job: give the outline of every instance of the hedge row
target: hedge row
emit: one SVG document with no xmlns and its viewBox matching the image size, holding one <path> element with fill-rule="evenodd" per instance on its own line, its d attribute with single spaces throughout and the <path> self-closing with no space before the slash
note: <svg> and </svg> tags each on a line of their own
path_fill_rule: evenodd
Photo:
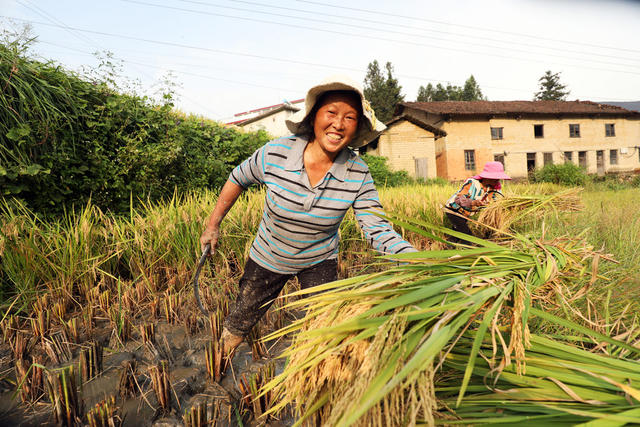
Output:
<svg viewBox="0 0 640 427">
<path fill-rule="evenodd" d="M 125 213 L 130 207 L 130 200 L 158 200 L 180 192 L 219 187 L 224 183 L 231 169 L 269 139 L 265 132 L 244 133 L 208 120 L 175 112 L 169 99 L 165 104 L 154 103 L 147 97 L 118 93 L 103 82 L 95 81 L 71 72 L 51 62 L 44 63 L 28 58 L 24 45 L 8 43 L 0 46 L 0 193 L 3 197 L 22 199 L 31 210 L 43 214 L 56 214 L 73 207 L 83 206 L 90 200 L 100 208 Z"/>
</svg>

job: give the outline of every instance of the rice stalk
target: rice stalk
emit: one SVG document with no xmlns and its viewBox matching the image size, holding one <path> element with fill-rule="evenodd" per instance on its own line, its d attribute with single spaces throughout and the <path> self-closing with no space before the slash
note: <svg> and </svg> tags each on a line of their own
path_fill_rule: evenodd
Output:
<svg viewBox="0 0 640 427">
<path fill-rule="evenodd" d="M 132 324 L 130 319 L 128 315 L 118 307 L 113 306 L 115 307 L 111 307 L 109 314 L 111 323 L 114 333 L 116 337 L 121 343 L 125 343 L 127 341 L 131 338 Z"/>
<path fill-rule="evenodd" d="M 273 399 L 274 395 L 270 392 L 260 394 L 261 388 L 275 377 L 275 365 L 273 362 L 263 366 L 256 372 L 250 375 L 242 374 L 238 386 L 241 393 L 241 402 L 244 408 L 251 410 L 256 420 L 258 420 L 262 423 L 268 423 L 270 419 L 276 419 L 277 413 L 266 414 L 269 409 L 273 406 L 274 401 Z"/>
<path fill-rule="evenodd" d="M 257 361 L 268 357 L 268 351 L 264 343 L 261 339 L 260 334 L 260 328 L 258 324 L 252 328 L 247 337 L 247 341 L 251 347 L 253 360 Z"/>
<path fill-rule="evenodd" d="M 44 348 L 52 363 L 56 365 L 70 361 L 72 357 L 72 353 L 70 348 L 69 341 L 64 330 L 64 329 L 50 335 L 50 338 L 44 338 L 42 342 Z"/>
<path fill-rule="evenodd" d="M 170 411 L 171 403 L 171 386 L 168 362 L 165 359 L 156 364 L 149 367 L 149 373 L 152 383 L 152 387 L 155 393 L 159 406 L 159 410 L 163 413 L 167 413 Z"/>
<path fill-rule="evenodd" d="M 119 375 L 118 389 L 118 394 L 123 400 L 127 397 L 132 397 L 136 395 L 136 388 L 137 384 L 136 380 L 137 370 L 137 362 L 134 360 L 126 360 L 121 363 L 120 376 Z"/>
<path fill-rule="evenodd" d="M 15 334 L 15 338 L 10 342 L 13 358 L 15 360 L 21 360 L 26 359 L 31 350 L 32 346 L 30 338 L 28 337 L 26 333 L 18 330 Z"/>
<path fill-rule="evenodd" d="M 122 420 L 119 414 L 119 409 L 116 404 L 115 396 L 111 395 L 110 397 L 97 403 L 87 414 L 87 419 L 89 427 L 118 427 L 122 425 Z"/>
<path fill-rule="evenodd" d="M 81 419 L 82 415 L 82 405 L 81 395 L 76 384 L 76 374 L 73 365 L 48 372 L 47 381 L 47 387 L 50 400 L 52 403 L 54 420 L 57 424 L 65 426 L 77 426 L 82 425 Z"/>
<path fill-rule="evenodd" d="M 577 212 L 584 208 L 580 196 L 582 188 L 570 188 L 565 190 L 550 194 L 535 194 L 527 195 L 509 194 L 505 197 L 497 199 L 482 209 L 478 215 L 477 222 L 471 222 L 470 227 L 476 231 L 486 231 L 505 232 L 511 229 L 513 225 L 524 219 L 539 217 L 549 211 L 556 213 L 561 212 Z"/>
<path fill-rule="evenodd" d="M 210 426 L 215 427 L 218 423 L 218 419 L 220 415 L 220 401 L 218 400 L 209 403 L 201 402 L 185 410 L 185 414 L 183 416 L 183 422 L 185 427 L 205 427 Z"/>
<path fill-rule="evenodd" d="M 220 341 L 221 336 L 223 327 L 223 322 L 226 314 L 220 309 L 217 309 L 209 314 L 209 323 L 211 331 L 212 341 Z"/>
<path fill-rule="evenodd" d="M 80 335 L 78 327 L 78 318 L 74 317 L 65 322 L 63 325 L 65 329 L 67 337 L 69 338 L 71 342 L 76 343 L 76 344 L 80 342 Z"/>
<path fill-rule="evenodd" d="M 33 356 L 30 365 L 25 359 L 19 359 L 15 360 L 16 379 L 18 382 L 18 388 L 22 402 L 34 402 L 40 399 L 45 392 L 44 383 L 44 371 L 42 365 L 37 357 Z"/>
<path fill-rule="evenodd" d="M 103 370 L 103 347 L 98 341 L 92 341 L 87 344 L 83 345 L 79 357 L 81 378 L 83 382 L 86 382 L 101 374 Z"/>
<path fill-rule="evenodd" d="M 18 325 L 17 316 L 15 315 L 8 315 L 0 324 L 2 328 L 3 338 L 3 343 L 10 344 L 13 340 L 16 334 L 19 329 Z"/>
<path fill-rule="evenodd" d="M 456 412 L 480 389 L 492 390 L 486 375 L 497 378 L 513 374 L 524 379 L 532 369 L 528 352 L 535 343 L 529 330 L 529 318 L 543 315 L 534 307 L 540 298 L 547 298 L 551 284 L 584 276 L 586 264 L 596 256 L 596 251 L 579 239 L 563 238 L 550 241 L 530 240 L 518 235 L 508 247 L 474 238 L 477 249 L 432 251 L 387 256 L 387 259 L 404 263 L 382 272 L 342 280 L 314 288 L 319 294 L 288 304 L 291 309 L 303 305 L 308 309 L 306 317 L 265 338 L 273 339 L 293 332 L 297 333 L 291 346 L 283 356 L 289 359 L 283 373 L 263 388 L 262 393 L 274 392 L 279 396 L 272 412 L 295 403 L 300 415 L 297 425 L 304 423 L 335 425 L 413 425 L 424 422 L 432 424 L 449 417 L 452 411 L 460 420 L 470 415 Z M 464 355 L 464 363 L 452 380 L 452 396 L 441 405 L 435 374 L 449 368 L 448 358 L 461 348 Z M 425 236 L 430 237 L 437 233 L 456 233 L 418 221 L 411 221 L 395 216 L 393 221 L 417 233 L 422 225 Z M 637 357 L 640 350 L 604 335 L 593 332 L 592 336 L 624 349 Z M 544 319 L 584 334 L 585 328 L 570 321 L 562 322 L 548 316 Z M 564 398 L 576 404 L 590 405 L 592 399 L 577 399 L 565 390 Z M 622 412 L 634 407 L 623 399 L 611 397 Z M 492 370 L 477 374 L 485 360 L 490 360 Z M 610 384 L 611 393 L 617 396 L 623 387 Z M 537 403 L 535 411 L 544 412 L 547 401 Z M 626 384 L 631 378 L 626 374 L 624 381 L 616 380 L 616 384 Z M 620 359 L 626 366 L 638 363 L 625 359 Z M 484 346 L 487 339 L 491 346 L 488 353 Z M 629 388 L 630 397 L 635 393 L 633 385 Z M 293 295 L 301 295 L 310 291 L 299 291 Z M 502 396 L 512 402 L 511 394 Z M 426 388 L 431 392 L 415 393 Z M 581 420 L 592 419 L 586 414 Z"/>
<path fill-rule="evenodd" d="M 200 318 L 198 314 L 191 312 L 184 314 L 184 324 L 186 333 L 188 336 L 192 336 L 200 331 L 201 325 Z"/>
<path fill-rule="evenodd" d="M 214 381 L 219 383 L 230 360 L 229 361 L 229 356 L 224 354 L 222 345 L 220 340 L 210 340 L 205 349 L 205 360 L 208 377 Z"/>
</svg>

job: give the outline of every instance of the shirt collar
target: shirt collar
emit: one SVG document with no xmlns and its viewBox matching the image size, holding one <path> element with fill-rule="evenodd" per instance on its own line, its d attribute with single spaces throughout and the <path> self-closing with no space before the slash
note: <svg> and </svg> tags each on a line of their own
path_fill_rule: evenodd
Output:
<svg viewBox="0 0 640 427">
<path fill-rule="evenodd" d="M 284 169 L 290 171 L 299 171 L 303 169 L 303 158 L 304 150 L 308 142 L 307 138 L 298 137 L 294 137 L 292 146 L 287 154 L 287 158 L 283 165 Z M 349 148 L 345 147 L 336 157 L 328 173 L 340 181 L 345 181 L 347 169 L 351 155 L 351 151 Z"/>
<path fill-rule="evenodd" d="M 283 166 L 285 170 L 292 171 L 299 171 L 303 169 L 303 156 L 304 150 L 307 144 L 307 139 L 296 136 L 292 138 L 293 142 L 290 149 L 287 154 L 287 159 L 283 162 Z"/>
<path fill-rule="evenodd" d="M 344 182 L 350 157 L 351 157 L 351 150 L 345 147 L 338 155 L 335 159 L 329 171 L 332 176 L 338 180 Z"/>
</svg>

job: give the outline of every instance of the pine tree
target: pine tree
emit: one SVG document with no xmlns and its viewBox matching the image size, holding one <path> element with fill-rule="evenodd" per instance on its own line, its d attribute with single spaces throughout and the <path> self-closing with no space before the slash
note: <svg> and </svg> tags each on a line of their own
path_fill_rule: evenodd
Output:
<svg viewBox="0 0 640 427">
<path fill-rule="evenodd" d="M 539 87 L 539 91 L 535 93 L 534 100 L 558 100 L 565 101 L 570 92 L 571 91 L 566 90 L 566 85 L 560 84 L 559 77 L 560 72 L 556 73 L 552 73 L 548 69 L 543 76 L 539 80 L 540 84 Z"/>
<path fill-rule="evenodd" d="M 482 93 L 481 89 L 477 83 L 473 75 L 469 75 L 471 76 L 466 80 L 463 88 L 461 94 L 461 100 L 466 101 L 471 101 L 486 100 Z"/>
<path fill-rule="evenodd" d="M 383 122 L 389 121 L 393 116 L 396 104 L 404 101 L 404 97 L 401 93 L 401 87 L 397 79 L 393 77 L 393 65 L 388 61 L 385 66 L 386 70 L 386 77 L 381 70 L 378 61 L 375 60 L 368 65 L 368 70 L 364 82 L 364 93 L 365 97 L 371 104 L 375 112 L 378 119 Z"/>
</svg>

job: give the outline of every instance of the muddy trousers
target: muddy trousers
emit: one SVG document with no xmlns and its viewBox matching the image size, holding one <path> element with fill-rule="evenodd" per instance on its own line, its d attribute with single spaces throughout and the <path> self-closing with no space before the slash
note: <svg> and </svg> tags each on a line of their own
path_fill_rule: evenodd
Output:
<svg viewBox="0 0 640 427">
<path fill-rule="evenodd" d="M 224 321 L 224 327 L 234 335 L 246 336 L 267 311 L 288 280 L 297 276 L 299 282 L 302 289 L 308 288 L 337 280 L 337 259 L 329 259 L 310 267 L 295 274 L 286 274 L 276 273 L 260 266 L 248 257 L 244 271 L 239 283 L 239 292 L 234 306 Z"/>
<path fill-rule="evenodd" d="M 446 213 L 448 218 L 451 223 L 453 230 L 473 236 L 473 234 L 469 227 L 466 219 L 462 217 L 450 213 Z M 447 240 L 452 243 L 458 243 L 472 245 L 472 243 L 462 239 L 452 236 L 447 236 Z"/>
</svg>

